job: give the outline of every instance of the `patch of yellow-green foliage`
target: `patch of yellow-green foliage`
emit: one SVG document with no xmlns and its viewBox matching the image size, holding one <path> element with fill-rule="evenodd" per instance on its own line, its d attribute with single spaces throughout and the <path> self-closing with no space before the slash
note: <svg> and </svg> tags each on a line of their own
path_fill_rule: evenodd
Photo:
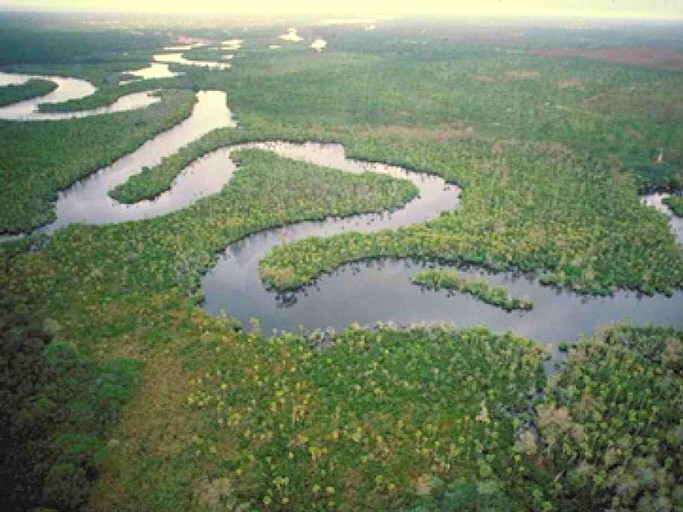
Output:
<svg viewBox="0 0 683 512">
<path fill-rule="evenodd" d="M 213 362 L 202 367 L 204 374 L 192 382 L 192 390 L 187 397 L 187 406 L 211 424 L 207 434 L 193 438 L 192 451 L 199 457 L 209 459 L 215 467 L 214 478 L 229 480 L 231 489 L 241 500 L 259 508 L 279 510 L 399 509 L 425 497 L 442 494 L 453 480 L 497 482 L 503 493 L 512 491 L 527 470 L 515 456 L 514 431 L 519 422 L 530 419 L 529 399 L 542 382 L 542 351 L 532 343 L 510 335 L 494 336 L 485 329 L 454 331 L 438 329 L 403 332 L 350 329 L 322 350 L 306 346 L 298 337 L 285 335 L 268 341 L 257 335 L 246 335 L 240 343 L 218 336 L 206 338 L 203 349 L 215 351 Z"/>
</svg>

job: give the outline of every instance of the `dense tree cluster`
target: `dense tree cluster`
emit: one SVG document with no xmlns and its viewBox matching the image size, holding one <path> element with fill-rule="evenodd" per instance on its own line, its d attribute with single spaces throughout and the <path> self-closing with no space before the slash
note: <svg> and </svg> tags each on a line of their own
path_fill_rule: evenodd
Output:
<svg viewBox="0 0 683 512">
<path fill-rule="evenodd" d="M 683 509 L 683 485 L 681 478 L 683 463 L 683 333 L 664 328 L 640 328 L 622 327 L 610 330 L 570 349 L 570 358 L 558 380 L 551 384 L 543 404 L 539 405 L 537 423 L 541 436 L 542 454 L 557 475 L 558 500 L 563 510 L 626 511 L 630 510 L 668 512 Z"/>
<path fill-rule="evenodd" d="M 104 59 L 117 57 L 122 53 L 128 51 L 138 51 L 142 48 L 153 49 L 166 39 L 152 34 L 134 34 L 129 31 L 117 30 L 70 31 L 60 30 L 50 30 L 34 27 L 19 27 L 6 20 L 0 20 L 0 66 L 23 64 L 42 64 L 99 62 Z"/>
<path fill-rule="evenodd" d="M 0 107 L 48 94 L 56 88 L 56 84 L 52 82 L 45 80 L 32 79 L 25 83 L 20 85 L 11 85 L 4 87 L 0 87 Z"/>
<path fill-rule="evenodd" d="M 128 399 L 137 380 L 139 367 L 130 361 L 112 360 L 101 365 L 81 355 L 68 343 L 51 341 L 52 337 L 45 329 L 55 331 L 60 328 L 55 321 L 47 321 L 42 325 L 37 324 L 35 319 L 22 312 L 23 306 L 4 293 L 0 299 L 0 406 L 0 507 L 4 510 L 29 510 L 39 506 L 63 511 L 80 510 L 87 500 L 91 485 L 97 476 L 97 464 L 106 451 L 106 434 L 117 417 L 121 407 Z"/>
</svg>

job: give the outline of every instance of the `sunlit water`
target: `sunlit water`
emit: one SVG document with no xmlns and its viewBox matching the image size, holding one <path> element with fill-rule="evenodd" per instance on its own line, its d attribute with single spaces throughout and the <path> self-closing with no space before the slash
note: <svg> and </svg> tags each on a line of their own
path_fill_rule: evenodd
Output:
<svg viewBox="0 0 683 512">
<path fill-rule="evenodd" d="M 170 46 L 164 47 L 164 51 L 188 51 L 200 47 L 204 46 L 208 43 L 202 42 L 195 42 L 187 44 L 181 44 Z"/>
<path fill-rule="evenodd" d="M 182 52 L 176 53 L 163 53 L 154 55 L 154 61 L 162 63 L 203 67 L 213 69 L 226 70 L 231 68 L 231 63 L 226 62 L 199 60 L 192 60 L 184 58 Z M 227 59 L 227 56 L 223 57 Z"/>
<path fill-rule="evenodd" d="M 161 53 L 153 56 L 154 61 L 147 67 L 137 70 L 127 71 L 126 74 L 131 75 L 139 79 L 170 78 L 184 74 L 171 71 L 169 65 L 173 64 L 189 66 L 193 66 L 224 70 L 230 69 L 231 64 L 226 62 L 201 60 L 194 60 L 183 58 L 183 52 L 204 46 L 204 43 L 193 43 L 193 44 L 165 47 L 163 51 L 171 53 Z M 221 42 L 221 49 L 225 51 L 235 51 L 241 48 L 243 41 L 239 39 L 233 39 Z M 231 60 L 235 54 L 225 54 L 221 57 L 226 60 Z M 134 80 L 123 81 L 122 84 L 128 83 Z"/>
<path fill-rule="evenodd" d="M 311 43 L 310 48 L 318 52 L 322 52 L 327 46 L 327 42 L 324 40 L 319 38 L 315 40 L 314 40 L 312 44 Z"/>
<path fill-rule="evenodd" d="M 281 35 L 280 38 L 281 39 L 285 41 L 294 42 L 298 42 L 303 40 L 303 38 L 298 34 L 298 30 L 295 28 L 289 28 L 286 34 Z"/>
<path fill-rule="evenodd" d="M 121 82 L 123 84 L 138 80 L 169 78 L 170 78 L 182 75 L 182 73 L 177 73 L 170 70 L 169 64 L 152 62 L 149 66 L 134 70 L 123 72 L 127 75 L 131 75 L 135 79 Z"/>
<path fill-rule="evenodd" d="M 242 39 L 232 39 L 230 40 L 223 41 L 221 42 L 221 46 L 224 50 L 231 51 L 236 51 L 242 48 L 242 46 L 244 42 Z"/>
<path fill-rule="evenodd" d="M 54 82 L 58 87 L 49 94 L 23 101 L 0 108 L 0 119 L 8 120 L 31 121 L 61 120 L 134 110 L 147 107 L 157 102 L 161 99 L 152 92 L 141 92 L 129 94 L 121 97 L 110 105 L 99 108 L 74 112 L 39 112 L 37 107 L 41 104 L 59 103 L 71 100 L 80 99 L 93 94 L 97 89 L 89 82 L 80 79 L 54 76 L 17 75 L 13 74 L 0 73 L 0 86 L 26 82 L 30 79 L 35 78 Z"/>
</svg>

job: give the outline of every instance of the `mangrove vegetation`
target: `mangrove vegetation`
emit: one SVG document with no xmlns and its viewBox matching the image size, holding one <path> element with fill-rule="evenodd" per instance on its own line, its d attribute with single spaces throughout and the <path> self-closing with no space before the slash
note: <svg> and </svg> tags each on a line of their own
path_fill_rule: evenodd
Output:
<svg viewBox="0 0 683 512">
<path fill-rule="evenodd" d="M 412 282 L 425 288 L 437 291 L 444 290 L 455 291 L 471 295 L 479 300 L 508 311 L 517 310 L 528 310 L 533 308 L 533 304 L 530 300 L 511 297 L 506 287 L 502 286 L 492 286 L 484 279 L 469 279 L 462 276 L 457 270 L 435 269 L 425 269 L 415 274 L 412 278 Z"/>
</svg>

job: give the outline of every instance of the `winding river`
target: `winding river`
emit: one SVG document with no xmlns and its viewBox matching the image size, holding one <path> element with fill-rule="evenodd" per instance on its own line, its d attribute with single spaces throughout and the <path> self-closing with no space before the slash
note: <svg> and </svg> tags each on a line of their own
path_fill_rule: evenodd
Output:
<svg viewBox="0 0 683 512">
<path fill-rule="evenodd" d="M 311 330 L 328 326 L 339 330 L 353 322 L 372 325 L 379 321 L 406 325 L 425 322 L 446 322 L 465 327 L 485 324 L 497 332 L 512 330 L 519 334 L 547 343 L 576 339 L 606 325 L 627 322 L 643 325 L 653 323 L 683 327 L 683 291 L 678 291 L 670 298 L 660 295 L 650 297 L 627 291 L 620 291 L 609 297 L 591 297 L 540 285 L 534 277 L 505 273 L 491 274 L 479 269 L 463 270 L 467 277 L 483 277 L 494 285 L 506 285 L 513 296 L 531 298 L 535 308 L 527 312 L 506 312 L 465 295 L 424 290 L 411 283 L 411 278 L 423 265 L 413 261 L 385 259 L 346 265 L 339 270 L 321 277 L 314 285 L 294 293 L 276 294 L 265 289 L 258 276 L 258 263 L 273 246 L 311 236 L 328 236 L 348 230 L 367 232 L 387 227 L 395 227 L 428 219 L 430 212 L 444 210 L 455 205 L 453 200 L 454 190 L 444 189 L 441 179 L 432 177 L 425 181 L 409 176 L 420 188 L 421 198 L 408 204 L 405 209 L 381 215 L 362 215 L 351 218 L 302 223 L 287 227 L 284 231 L 272 230 L 250 236 L 227 248 L 216 266 L 202 279 L 206 309 L 214 314 L 223 311 L 242 320 L 246 324 L 253 317 L 258 319 L 265 333 L 274 329 L 296 331 L 301 327 Z M 308 145 L 311 151 L 307 158 L 280 152 L 285 155 L 321 164 L 327 163 L 315 155 L 342 152 L 340 147 L 323 150 L 317 145 Z M 671 218 L 682 244 L 683 219 Z"/>
<path fill-rule="evenodd" d="M 77 222 L 93 224 L 108 224 L 142 219 L 162 215 L 185 207 L 206 195 L 219 192 L 229 179 L 229 174 L 222 171 L 223 162 L 209 156 L 199 160 L 187 169 L 175 180 L 173 188 L 153 201 L 144 201 L 131 205 L 121 204 L 108 196 L 108 191 L 127 180 L 131 176 L 142 171 L 143 167 L 150 167 L 159 163 L 163 157 L 174 154 L 182 147 L 217 128 L 235 126 L 231 113 L 227 106 L 226 94 L 221 91 L 202 91 L 197 94 L 197 100 L 190 117 L 170 129 L 147 141 L 135 151 L 122 157 L 110 166 L 100 170 L 59 193 L 56 205 L 56 221 L 40 230 L 49 233 L 62 226 Z"/>
<path fill-rule="evenodd" d="M 177 47 L 166 47 L 164 51 L 169 51 L 172 53 L 162 53 L 154 55 L 154 61 L 160 63 L 203 67 L 211 69 L 226 70 L 231 68 L 231 64 L 227 62 L 203 60 L 187 59 L 183 56 L 183 52 L 204 45 L 192 45 Z M 225 47 L 221 46 L 224 50 L 233 50 L 241 47 L 241 41 L 238 45 L 236 40 L 225 41 L 230 44 L 226 44 Z M 232 59 L 234 55 L 227 54 L 222 57 L 227 60 Z"/>
<path fill-rule="evenodd" d="M 216 265 L 202 279 L 206 299 L 204 307 L 213 314 L 223 311 L 246 322 L 257 317 L 264 331 L 327 328 L 340 329 L 353 322 L 371 325 L 379 321 L 393 321 L 401 325 L 417 322 L 449 322 L 461 327 L 487 323 L 495 331 L 513 330 L 520 334 L 548 343 L 577 338 L 607 324 L 626 321 L 638 324 L 658 323 L 683 327 L 683 291 L 677 291 L 671 299 L 660 295 L 646 298 L 625 290 L 607 298 L 591 298 L 542 286 L 532 277 L 501 273 L 492 276 L 475 269 L 463 271 L 470 276 L 482 275 L 493 284 L 505 284 L 513 295 L 531 298 L 535 304 L 533 311 L 508 313 L 465 295 L 426 291 L 410 283 L 410 278 L 421 265 L 410 261 L 382 260 L 348 265 L 336 272 L 321 277 L 315 285 L 295 293 L 276 294 L 265 289 L 258 276 L 258 264 L 269 249 L 285 240 L 289 242 L 312 236 L 329 236 L 349 230 L 367 232 L 425 221 L 458 207 L 459 189 L 438 177 L 412 172 L 398 167 L 347 159 L 342 146 L 333 144 L 294 144 L 279 142 L 243 144 L 214 151 L 190 165 L 175 180 L 171 189 L 153 201 L 142 201 L 133 205 L 121 205 L 106 195 L 112 188 L 214 129 L 235 125 L 223 91 L 201 91 L 190 118 L 145 143 L 138 149 L 61 192 L 56 205 L 57 221 L 40 230 L 49 233 L 69 223 L 109 224 L 154 217 L 183 208 L 204 197 L 218 192 L 228 184 L 235 170 L 231 155 L 236 150 L 248 148 L 265 149 L 284 157 L 339 169 L 351 173 L 378 172 L 409 180 L 419 187 L 420 196 L 395 212 L 359 215 L 347 218 L 329 218 L 321 222 L 304 222 L 255 234 L 227 247 Z M 63 101 L 92 94 L 95 88 L 85 81 L 58 77 L 39 77 L 55 81 L 59 87 L 48 95 L 0 109 L 0 118 L 38 120 L 43 118 L 60 119 L 139 108 L 156 98 L 147 92 L 132 100 L 128 95 L 106 108 L 65 114 L 43 114 L 36 111 L 38 103 Z M 32 77 L 0 74 L 0 85 L 25 80 Z M 670 216 L 673 230 L 682 243 L 683 220 Z M 667 212 L 659 196 L 647 196 L 644 202 Z"/>
<path fill-rule="evenodd" d="M 41 104 L 59 103 L 82 98 L 91 95 L 97 90 L 92 84 L 84 80 L 69 77 L 24 75 L 0 73 L 0 86 L 23 84 L 32 78 L 46 80 L 56 83 L 57 87 L 49 94 L 16 103 L 0 108 L 0 119 L 20 121 L 35 121 L 62 120 L 86 117 L 94 115 L 114 113 L 144 108 L 157 102 L 161 99 L 152 92 L 146 92 L 132 93 L 121 97 L 109 106 L 88 110 L 73 112 L 40 112 L 37 107 Z"/>
</svg>

